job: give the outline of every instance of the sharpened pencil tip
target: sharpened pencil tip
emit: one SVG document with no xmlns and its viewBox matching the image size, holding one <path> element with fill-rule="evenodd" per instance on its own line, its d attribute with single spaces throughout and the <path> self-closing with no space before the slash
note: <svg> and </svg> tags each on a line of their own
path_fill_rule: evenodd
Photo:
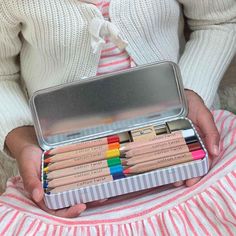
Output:
<svg viewBox="0 0 236 236">
<path fill-rule="evenodd" d="M 44 163 L 50 163 L 52 161 L 50 160 L 52 159 L 48 158 L 44 160 Z"/>
<path fill-rule="evenodd" d="M 46 150 L 48 151 L 44 152 L 44 156 L 50 156 L 54 155 L 53 150 L 54 149 L 49 149 L 51 150 Z"/>
<path fill-rule="evenodd" d="M 125 174 L 129 174 L 130 172 L 130 168 L 128 168 L 124 170 L 123 173 Z"/>
<path fill-rule="evenodd" d="M 119 149 L 121 153 L 123 153 L 128 149 L 124 146 L 121 146 Z"/>
<path fill-rule="evenodd" d="M 48 171 L 48 167 L 46 167 L 42 170 L 47 173 Z"/>
<path fill-rule="evenodd" d="M 46 155 L 50 155 L 50 151 L 52 150 L 47 150 L 47 152 L 46 150 L 44 154 Z"/>
<path fill-rule="evenodd" d="M 128 165 L 127 164 L 127 160 L 121 160 L 121 164 L 124 166 Z"/>
</svg>

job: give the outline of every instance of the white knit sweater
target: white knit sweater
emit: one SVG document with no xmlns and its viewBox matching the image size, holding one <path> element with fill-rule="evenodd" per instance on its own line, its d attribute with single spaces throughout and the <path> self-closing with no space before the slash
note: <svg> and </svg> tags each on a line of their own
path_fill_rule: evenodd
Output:
<svg viewBox="0 0 236 236">
<path fill-rule="evenodd" d="M 98 62 L 100 57 L 100 50 L 94 55 L 90 42 L 91 36 L 87 28 L 94 17 L 102 18 L 101 14 L 95 6 L 74 0 L 0 0 L 0 149 L 3 149 L 6 135 L 13 129 L 17 127 L 32 124 L 26 93 L 30 96 L 34 92 L 39 89 L 72 81 L 85 77 L 91 76 L 96 74 Z M 121 36 L 129 43 L 127 49 L 137 65 L 164 60 L 169 60 L 179 63 L 185 87 L 193 90 L 202 96 L 208 106 L 212 104 L 214 96 L 221 78 L 235 52 L 236 39 L 235 35 L 236 9 L 236 0 L 111 0 L 110 15 L 111 20 L 121 32 Z M 190 27 L 193 32 L 189 40 L 182 51 L 180 45 L 183 29 L 182 6 Z"/>
</svg>

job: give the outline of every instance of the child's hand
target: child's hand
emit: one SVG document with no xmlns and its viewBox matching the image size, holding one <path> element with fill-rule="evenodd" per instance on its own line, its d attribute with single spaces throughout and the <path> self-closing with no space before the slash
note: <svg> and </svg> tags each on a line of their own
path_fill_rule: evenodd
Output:
<svg viewBox="0 0 236 236">
<path fill-rule="evenodd" d="M 40 170 L 42 150 L 38 146 L 33 127 L 21 127 L 23 128 L 18 128 L 14 130 L 9 133 L 6 140 L 6 144 L 13 157 L 15 157 L 17 161 L 20 173 L 23 180 L 24 186 L 32 198 L 41 209 L 51 214 L 61 217 L 71 218 L 79 216 L 81 212 L 86 209 L 86 204 L 80 204 L 67 208 L 59 210 L 51 210 L 46 207 L 43 201 L 44 192 L 42 186 L 40 179 Z"/>
<path fill-rule="evenodd" d="M 211 113 L 204 103 L 200 96 L 199 96 L 194 92 L 190 90 L 186 90 L 185 92 L 187 97 L 189 111 L 188 113 L 188 117 L 194 124 L 194 125 L 202 139 L 206 147 L 209 154 L 209 166 L 211 166 L 211 158 L 217 157 L 219 154 L 219 134 L 214 121 Z M 201 178 L 202 177 L 198 177 L 196 178 L 190 179 L 186 181 L 186 186 L 190 186 L 198 182 Z M 182 185 L 183 183 L 181 180 L 180 182 L 173 184 L 176 186 Z"/>
</svg>

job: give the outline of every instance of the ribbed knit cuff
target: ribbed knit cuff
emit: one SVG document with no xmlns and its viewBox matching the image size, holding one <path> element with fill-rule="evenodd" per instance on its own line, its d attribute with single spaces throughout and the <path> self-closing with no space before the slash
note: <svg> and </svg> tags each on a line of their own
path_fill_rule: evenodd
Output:
<svg viewBox="0 0 236 236">
<path fill-rule="evenodd" d="M 200 95 L 203 99 L 205 103 L 209 108 L 212 106 L 218 86 L 230 62 L 233 57 L 235 52 L 236 46 L 235 32 L 231 31 L 227 32 L 222 30 L 213 29 L 209 30 L 200 30 L 192 33 L 191 37 L 189 41 L 186 45 L 184 52 L 180 60 L 179 64 L 185 88 L 190 89 L 194 91 Z"/>
</svg>

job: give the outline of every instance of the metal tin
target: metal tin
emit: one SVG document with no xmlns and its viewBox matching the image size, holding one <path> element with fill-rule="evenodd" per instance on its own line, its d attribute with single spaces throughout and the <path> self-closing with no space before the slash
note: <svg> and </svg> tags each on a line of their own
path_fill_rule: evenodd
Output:
<svg viewBox="0 0 236 236">
<path fill-rule="evenodd" d="M 166 121 L 187 116 L 187 109 L 182 82 L 179 70 L 177 65 L 171 62 L 162 62 L 160 63 L 137 67 L 124 71 L 86 79 L 42 90 L 35 93 L 30 100 L 30 104 L 32 112 L 39 145 L 45 150 L 70 143 L 85 141 L 118 133 L 150 125 L 158 125 Z"/>
<path fill-rule="evenodd" d="M 155 170 L 149 172 L 104 183 L 80 188 L 58 193 L 45 193 L 44 200 L 47 207 L 51 209 L 57 209 L 71 206 L 75 204 L 88 202 L 120 195 L 191 178 L 204 175 L 208 172 L 208 155 L 205 147 L 191 121 L 186 118 L 187 112 L 186 100 L 184 94 L 184 90 L 179 70 L 177 65 L 171 62 L 162 62 L 160 63 L 137 67 L 121 72 L 85 79 L 68 84 L 61 85 L 36 92 L 32 97 L 30 101 L 31 108 L 38 140 L 42 149 L 47 150 L 62 145 L 88 140 L 120 133 L 150 125 L 162 127 L 166 122 L 178 119 L 183 119 L 188 120 L 206 154 L 202 160 L 193 161 Z M 42 156 L 42 169 L 41 178 L 43 184 L 43 180 L 44 154 Z"/>
</svg>

